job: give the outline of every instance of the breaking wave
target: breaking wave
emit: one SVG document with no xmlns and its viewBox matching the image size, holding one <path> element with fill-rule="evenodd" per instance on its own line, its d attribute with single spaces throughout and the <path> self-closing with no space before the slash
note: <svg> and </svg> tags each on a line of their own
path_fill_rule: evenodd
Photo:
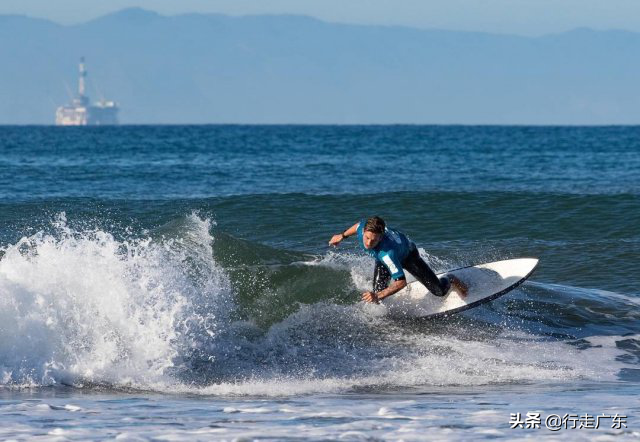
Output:
<svg viewBox="0 0 640 442">
<path fill-rule="evenodd" d="M 464 385 L 581 379 L 616 379 L 621 371 L 638 363 L 631 360 L 639 340 L 616 322 L 602 323 L 599 308 L 624 310 L 630 298 L 621 295 L 604 305 L 587 291 L 538 283 L 526 285 L 508 299 L 446 320 L 401 322 L 386 317 L 382 306 L 357 304 L 357 293 L 370 285 L 371 263 L 361 257 L 337 252 L 316 257 L 294 252 L 271 250 L 264 252 L 265 246 L 247 243 L 215 231 L 215 223 L 193 212 L 163 230 L 121 239 L 103 229 L 79 229 L 70 227 L 64 214 L 60 214 L 49 231 L 41 231 L 2 248 L 0 264 L 0 384 L 6 388 L 66 385 L 88 388 L 94 386 L 222 395 L 271 395 Z M 579 301 L 567 306 L 567 296 Z M 570 328 L 580 328 L 583 332 L 571 334 Z M 437 268 L 448 263 L 432 261 Z"/>
</svg>

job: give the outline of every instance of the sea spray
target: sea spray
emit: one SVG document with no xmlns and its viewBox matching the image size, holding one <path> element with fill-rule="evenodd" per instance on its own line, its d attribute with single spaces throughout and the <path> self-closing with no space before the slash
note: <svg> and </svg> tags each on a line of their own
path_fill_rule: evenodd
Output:
<svg viewBox="0 0 640 442">
<path fill-rule="evenodd" d="M 184 227 L 187 233 L 184 237 L 160 241 L 144 238 L 117 241 L 112 234 L 97 229 L 81 231 L 70 229 L 63 213 L 55 223 L 53 233 L 39 232 L 5 248 L 0 267 L 0 376 L 4 383 L 46 385 L 61 383 L 94 382 L 127 385 L 140 385 L 161 380 L 184 356 L 183 348 L 191 348 L 193 335 L 216 334 L 216 325 L 202 319 L 201 309 L 215 305 L 212 301 L 227 290 L 223 273 L 217 269 L 211 253 L 210 223 L 193 214 L 185 218 Z"/>
<path fill-rule="evenodd" d="M 588 345 L 588 336 L 580 346 L 533 332 L 525 326 L 488 322 L 475 315 L 455 317 L 445 321 L 404 323 L 386 317 L 383 307 L 356 302 L 360 291 L 370 284 L 371 262 L 360 255 L 333 251 L 305 263 L 294 255 L 290 263 L 278 263 L 279 272 L 291 265 L 289 279 L 254 295 L 263 300 L 262 311 L 240 310 L 235 290 L 243 281 L 234 280 L 215 258 L 214 222 L 195 212 L 175 219 L 170 225 L 137 237 L 131 233 L 119 239 L 104 229 L 71 228 L 63 213 L 54 223 L 50 232 L 40 231 L 5 247 L 0 266 L 0 380 L 3 385 L 93 385 L 208 394 L 256 394 L 272 396 L 317 392 L 493 384 L 580 379 L 614 379 L 624 364 L 616 359 L 623 351 L 616 348 L 616 337 Z M 328 294 L 321 301 L 304 302 L 304 293 L 288 293 L 293 302 L 281 319 L 261 324 L 257 316 L 282 306 L 273 301 L 287 291 L 306 285 L 292 284 L 296 278 L 307 278 L 313 270 L 348 274 L 347 288 L 353 297 L 352 301 L 337 300 Z M 271 253 L 262 244 L 252 267 L 272 266 Z M 434 261 L 437 266 L 452 265 L 444 261 Z M 309 271 L 296 273 L 301 266 Z"/>
</svg>

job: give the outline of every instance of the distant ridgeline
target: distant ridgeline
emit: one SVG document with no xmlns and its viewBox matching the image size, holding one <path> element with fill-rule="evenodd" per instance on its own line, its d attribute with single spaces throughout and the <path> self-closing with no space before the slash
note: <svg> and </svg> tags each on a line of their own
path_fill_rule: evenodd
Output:
<svg viewBox="0 0 640 442">
<path fill-rule="evenodd" d="M 117 113 L 119 109 L 117 104 L 113 101 L 107 101 L 103 99 L 93 104 L 90 103 L 90 99 L 85 93 L 85 80 L 87 73 L 84 63 L 84 57 L 81 57 L 79 67 L 78 92 L 76 97 L 72 100 L 71 104 L 59 107 L 56 112 L 56 125 L 73 126 L 96 125 L 114 125 L 118 124 Z"/>
<path fill-rule="evenodd" d="M 86 83 L 88 96 L 100 96 L 101 89 L 127 108 L 118 110 L 116 104 L 104 101 L 90 105 L 84 93 L 59 111 L 59 121 L 77 124 L 111 124 L 117 116 L 122 123 L 135 124 L 247 123 L 252 124 L 372 124 L 640 124 L 640 32 L 579 29 L 537 37 L 386 26 L 355 25 L 331 23 L 308 17 L 287 15 L 231 16 L 216 14 L 186 14 L 167 16 L 136 8 L 127 9 L 80 24 L 62 25 L 46 20 L 14 15 L 0 15 L 0 124 L 51 124 L 57 107 L 70 101 L 64 87 L 75 74 L 75 65 L 82 54 L 91 54 L 91 74 Z"/>
</svg>

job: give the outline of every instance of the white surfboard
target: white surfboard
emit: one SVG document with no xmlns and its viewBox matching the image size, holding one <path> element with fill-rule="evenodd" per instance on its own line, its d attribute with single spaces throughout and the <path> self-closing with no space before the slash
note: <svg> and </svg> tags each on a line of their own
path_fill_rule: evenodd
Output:
<svg viewBox="0 0 640 442">
<path fill-rule="evenodd" d="M 417 281 L 409 282 L 407 287 L 382 301 L 388 312 L 391 316 L 416 317 L 424 317 L 431 318 L 451 315 L 491 301 L 509 292 L 524 282 L 533 272 L 538 264 L 539 260 L 535 258 L 520 258 L 494 262 L 452 270 L 446 273 L 455 275 L 468 286 L 468 294 L 463 298 L 454 288 L 444 297 L 438 297 L 430 293 L 424 285 Z"/>
</svg>

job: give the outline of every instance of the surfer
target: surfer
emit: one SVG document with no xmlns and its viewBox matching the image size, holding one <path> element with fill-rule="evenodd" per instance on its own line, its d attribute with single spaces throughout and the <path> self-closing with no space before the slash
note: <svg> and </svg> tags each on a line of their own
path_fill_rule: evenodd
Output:
<svg viewBox="0 0 640 442">
<path fill-rule="evenodd" d="M 365 302 L 375 303 L 403 289 L 407 284 L 403 268 L 407 270 L 433 294 L 440 297 L 446 296 L 452 287 L 455 287 L 461 296 L 466 296 L 467 288 L 459 279 L 452 275 L 445 276 L 438 278 L 428 265 L 420 256 L 416 245 L 402 233 L 396 230 L 388 228 L 382 218 L 375 216 L 355 224 L 342 233 L 334 235 L 329 242 L 329 245 L 336 246 L 346 238 L 357 234 L 359 244 L 365 252 L 376 259 L 374 273 L 373 290 L 363 293 L 362 298 Z M 389 284 L 392 278 L 393 282 Z"/>
</svg>

